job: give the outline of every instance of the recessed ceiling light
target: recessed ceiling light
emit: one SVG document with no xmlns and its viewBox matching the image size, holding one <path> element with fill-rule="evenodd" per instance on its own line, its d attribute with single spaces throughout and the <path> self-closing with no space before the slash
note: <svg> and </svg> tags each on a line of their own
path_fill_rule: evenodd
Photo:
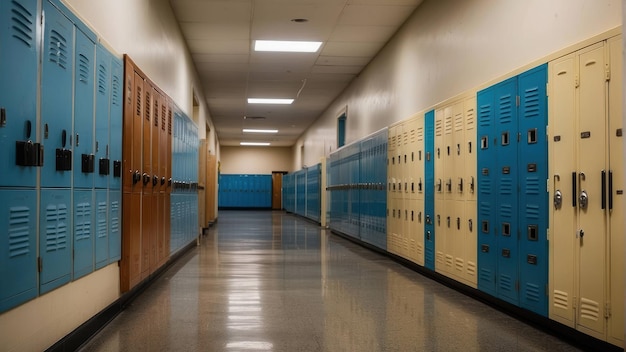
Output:
<svg viewBox="0 0 626 352">
<path fill-rule="evenodd" d="M 304 18 L 295 18 L 290 20 L 293 22 L 298 23 L 305 23 L 309 21 L 308 19 Z"/>
<path fill-rule="evenodd" d="M 243 132 L 246 133 L 278 133 L 278 130 L 276 129 L 243 129 Z"/>
<path fill-rule="evenodd" d="M 243 146 L 270 146 L 270 143 L 268 142 L 240 142 L 240 145 Z"/>
<path fill-rule="evenodd" d="M 256 40 L 254 50 L 257 51 L 287 52 L 317 52 L 321 46 L 322 42 L 303 41 L 283 41 L 261 40 Z"/>
<path fill-rule="evenodd" d="M 285 105 L 292 104 L 294 100 L 295 99 L 285 99 L 265 98 L 248 98 L 248 103 L 251 104 L 281 104 Z"/>
</svg>

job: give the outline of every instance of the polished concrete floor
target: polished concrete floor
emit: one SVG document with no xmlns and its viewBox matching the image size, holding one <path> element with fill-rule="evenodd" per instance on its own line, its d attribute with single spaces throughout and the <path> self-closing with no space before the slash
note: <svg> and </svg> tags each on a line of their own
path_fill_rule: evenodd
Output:
<svg viewBox="0 0 626 352">
<path fill-rule="evenodd" d="M 201 245 L 185 255 L 84 347 L 84 351 L 404 351 L 572 351 L 577 349 L 560 340 L 416 273 L 379 254 L 370 251 L 330 233 L 307 221 L 281 212 L 221 211 L 218 222 L 201 241 Z"/>
</svg>

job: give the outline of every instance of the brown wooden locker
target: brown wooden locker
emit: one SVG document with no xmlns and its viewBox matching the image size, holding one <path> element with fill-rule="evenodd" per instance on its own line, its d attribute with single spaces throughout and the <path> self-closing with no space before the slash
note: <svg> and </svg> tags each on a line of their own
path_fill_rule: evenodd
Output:
<svg viewBox="0 0 626 352">
<path fill-rule="evenodd" d="M 122 292 L 128 291 L 141 281 L 141 244 L 140 240 L 141 226 L 141 219 L 138 215 L 136 210 L 141 208 L 141 194 L 137 193 L 123 193 L 122 224 L 122 258 L 120 262 L 120 288 Z"/>
<path fill-rule="evenodd" d="M 122 170 L 124 170 L 122 176 L 123 192 L 131 192 L 132 188 L 133 159 L 133 121 L 134 113 L 133 108 L 135 85 L 135 72 L 132 63 L 126 60 L 124 74 L 124 86 L 123 125 L 123 144 L 122 149 L 123 155 Z"/>
</svg>

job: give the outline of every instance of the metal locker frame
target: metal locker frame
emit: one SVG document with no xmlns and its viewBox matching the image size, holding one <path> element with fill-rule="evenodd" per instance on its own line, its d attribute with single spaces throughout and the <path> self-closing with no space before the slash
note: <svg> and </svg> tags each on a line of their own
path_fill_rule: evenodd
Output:
<svg viewBox="0 0 626 352">
<path fill-rule="evenodd" d="M 0 84 L 0 148 L 4 152 L 0 154 L 0 168 L 6 173 L 0 182 L 0 187 L 35 187 L 37 182 L 37 165 L 39 160 L 35 160 L 39 150 L 37 131 L 38 122 L 37 118 L 38 66 L 39 50 L 40 46 L 37 42 L 37 34 L 40 22 L 37 17 L 39 12 L 37 0 L 0 1 L 0 22 L 6 24 L 0 31 L 0 45 L 3 49 L 0 53 L 0 76 L 4 78 Z M 18 142 L 22 149 L 21 157 L 29 150 L 30 154 L 24 159 L 32 159 L 18 162 Z M 17 166 L 20 162 L 31 166 Z"/>
<path fill-rule="evenodd" d="M 109 239 L 108 237 L 110 232 L 109 227 L 110 220 L 109 219 L 109 207 L 108 190 L 104 189 L 97 189 L 94 191 L 95 203 L 94 211 L 95 215 L 94 228 L 94 253 L 95 271 L 109 264 Z"/>
<path fill-rule="evenodd" d="M 54 187 L 70 188 L 71 184 L 71 178 L 72 160 L 71 154 L 72 146 L 72 84 L 74 49 L 74 25 L 60 10 L 49 1 L 43 0 L 43 8 L 45 23 L 43 34 L 43 46 L 41 72 L 41 119 L 40 132 L 44 153 L 43 166 L 41 170 L 41 187 L 47 188 Z"/>
<path fill-rule="evenodd" d="M 73 83 L 74 87 L 73 108 L 73 132 L 70 142 L 73 148 L 73 188 L 87 189 L 94 187 L 94 173 L 98 171 L 95 159 L 94 144 L 94 123 L 96 75 L 95 71 L 96 65 L 96 38 L 91 38 L 92 33 L 85 33 L 79 28 L 74 29 L 74 72 Z"/>
<path fill-rule="evenodd" d="M 0 232 L 4 234 L 2 244 L 0 248 L 0 274 L 3 278 L 3 283 L 0 287 L 0 313 L 8 310 L 37 296 L 38 292 L 37 285 L 37 258 L 37 231 L 36 227 L 37 205 L 37 193 L 34 189 L 30 190 L 19 189 L 0 189 Z"/>
<path fill-rule="evenodd" d="M 71 278 L 72 268 L 72 259 L 73 243 L 72 238 L 73 220 L 71 214 L 72 209 L 70 189 L 43 189 L 40 191 L 39 232 L 39 260 L 40 264 L 39 283 L 40 286 L 39 293 L 42 294 L 50 291 L 69 282 Z"/>
</svg>

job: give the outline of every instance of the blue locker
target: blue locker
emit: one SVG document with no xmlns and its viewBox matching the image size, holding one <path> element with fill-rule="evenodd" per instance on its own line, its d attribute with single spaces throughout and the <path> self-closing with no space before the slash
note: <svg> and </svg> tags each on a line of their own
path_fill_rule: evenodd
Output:
<svg viewBox="0 0 626 352">
<path fill-rule="evenodd" d="M 548 314 L 548 299 L 545 288 L 548 283 L 548 248 L 547 233 L 549 213 L 549 204 L 548 193 L 545 186 L 545 181 L 548 177 L 548 151 L 546 131 L 548 122 L 546 85 L 547 81 L 547 64 L 545 64 L 519 75 L 520 106 L 519 111 L 519 131 L 521 135 L 518 156 L 518 167 L 520 174 L 519 220 L 520 236 L 519 257 L 520 279 L 520 306 L 545 316 Z"/>
<path fill-rule="evenodd" d="M 108 184 L 109 188 L 113 190 L 117 190 L 121 189 L 122 142 L 123 105 L 123 74 L 124 76 L 122 61 L 112 56 L 111 61 L 111 77 L 110 100 L 110 108 L 109 147 L 110 168 Z"/>
<path fill-rule="evenodd" d="M 297 199 L 296 206 L 296 212 L 298 215 L 305 216 L 306 214 L 306 170 L 299 170 L 296 174 L 296 180 L 297 186 L 296 195 Z"/>
<path fill-rule="evenodd" d="M 434 201 L 434 193 L 435 189 L 434 178 L 434 125 L 435 111 L 431 110 L 425 114 L 425 134 L 424 138 L 425 146 L 424 170 L 425 174 L 425 184 L 424 189 L 425 201 L 424 216 L 425 267 L 435 271 L 435 238 L 434 216 L 435 212 Z"/>
<path fill-rule="evenodd" d="M 73 256 L 74 260 L 73 265 L 73 279 L 75 280 L 87 274 L 91 273 L 94 269 L 94 201 L 93 190 L 74 190 L 73 211 Z"/>
<path fill-rule="evenodd" d="M 0 313 L 37 296 L 37 265 L 36 234 L 37 194 L 35 190 L 0 190 L 0 233 L 2 237 L 2 243 L 0 247 L 0 276 L 4 279 L 0 288 Z"/>
<path fill-rule="evenodd" d="M 94 99 L 95 43 L 84 33 L 80 29 L 75 29 L 75 38 L 74 93 L 74 120 L 73 149 L 74 166 L 73 170 L 74 174 L 74 181 L 73 186 L 76 188 L 92 188 L 94 181 L 94 171 L 96 171 L 94 156 L 94 137 L 93 133 L 94 125 Z"/>
<path fill-rule="evenodd" d="M 95 191 L 95 245 L 94 243 L 95 251 L 95 270 L 99 269 L 105 266 L 109 263 L 109 256 L 108 252 L 109 248 L 109 242 L 108 238 L 109 230 L 108 228 L 109 202 L 107 198 L 109 192 L 105 189 L 99 189 Z"/>
<path fill-rule="evenodd" d="M 42 294 L 69 282 L 72 268 L 72 245 L 70 233 L 71 229 L 71 220 L 70 216 L 71 206 L 71 192 L 68 188 L 67 190 L 41 190 L 40 198 L 39 251 L 41 259 L 41 270 L 39 279 L 40 285 L 40 293 Z"/>
<path fill-rule="evenodd" d="M 494 145 L 496 152 L 496 164 L 495 168 L 497 193 L 496 197 L 498 206 L 496 213 L 497 219 L 494 230 L 497 237 L 498 246 L 497 283 L 498 297 L 514 304 L 519 304 L 518 283 L 518 237 L 517 233 L 518 225 L 518 187 L 517 140 L 518 130 L 517 97 L 517 76 L 495 85 L 495 105 L 494 118 L 495 126 Z"/>
<path fill-rule="evenodd" d="M 0 110 L 0 151 L 0 167 L 4 175 L 0 179 L 0 186 L 19 187 L 36 187 L 37 168 L 31 166 L 17 166 L 36 164 L 36 144 L 36 123 L 38 50 L 39 46 L 36 37 L 38 20 L 37 15 L 37 0 L 0 1 L 0 21 L 3 25 L 0 29 L 0 75 Z M 32 156 L 18 162 L 18 153 Z"/>
<path fill-rule="evenodd" d="M 263 175 L 263 190 L 262 194 L 263 200 L 262 207 L 265 208 L 271 208 L 272 204 L 272 176 L 270 175 Z"/>
<path fill-rule="evenodd" d="M 96 50 L 96 88 L 95 92 L 96 96 L 95 101 L 95 159 L 94 186 L 97 188 L 107 188 L 108 184 L 108 180 L 111 169 L 109 134 L 111 102 L 111 91 L 112 87 L 111 80 L 111 55 L 100 43 Z"/>
<path fill-rule="evenodd" d="M 72 158 L 71 145 L 70 141 L 72 132 L 72 66 L 74 47 L 73 39 L 74 25 L 59 10 L 48 1 L 43 1 L 43 8 L 45 15 L 43 55 L 41 70 L 41 127 L 42 144 L 44 148 L 44 163 L 41 175 L 41 187 L 62 187 L 69 188 L 71 180 Z"/>
<path fill-rule="evenodd" d="M 496 152 L 493 139 L 495 133 L 494 118 L 494 101 L 495 93 L 494 88 L 490 87 L 477 93 L 477 119 L 478 123 L 477 130 L 478 139 L 477 144 L 477 188 L 478 193 L 477 197 L 478 237 L 477 235 L 478 288 L 483 291 L 495 296 L 497 295 L 496 286 L 497 243 L 494 231 L 497 207 L 496 198 L 496 180 L 495 176 L 496 170 L 495 162 Z"/>
<path fill-rule="evenodd" d="M 108 197 L 109 201 L 108 214 L 109 223 L 108 230 L 108 249 L 109 263 L 112 263 L 121 259 L 121 191 L 110 189 Z"/>
</svg>

